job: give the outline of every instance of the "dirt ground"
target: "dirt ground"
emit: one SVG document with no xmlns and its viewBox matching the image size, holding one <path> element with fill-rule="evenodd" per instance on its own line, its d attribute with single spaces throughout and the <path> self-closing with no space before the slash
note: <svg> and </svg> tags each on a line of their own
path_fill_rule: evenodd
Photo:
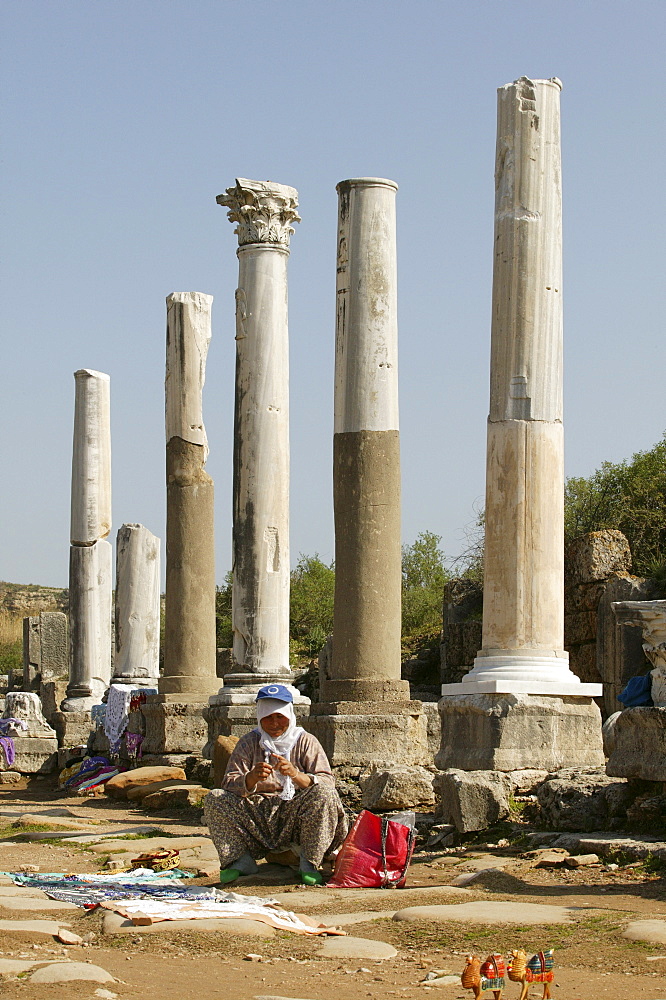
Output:
<svg viewBox="0 0 666 1000">
<path fill-rule="evenodd" d="M 279 932 L 274 938 L 243 937 L 221 932 L 174 932 L 117 936 L 102 935 L 99 912 L 65 911 L 61 921 L 85 938 L 85 946 L 64 947 L 51 938 L 7 931 L 2 940 L 2 957 L 45 958 L 67 957 L 100 965 L 116 978 L 116 983 L 77 982 L 51 985 L 34 985 L 23 977 L 0 977 L 0 996 L 29 1000 L 96 1000 L 95 990 L 102 988 L 115 993 L 120 1000 L 215 1000 L 251 1000 L 256 997 L 284 997 L 309 1000 L 403 997 L 407 1000 L 427 994 L 450 1000 L 473 997 L 458 984 L 430 988 L 420 984 L 430 970 L 459 975 L 469 951 L 484 956 L 522 946 L 529 953 L 554 946 L 556 964 L 553 1000 L 666 1000 L 666 947 L 628 941 L 621 934 L 628 921 L 666 917 L 666 878 L 641 866 L 599 867 L 563 871 L 534 869 L 534 861 L 521 857 L 521 848 L 503 850 L 478 845 L 452 854 L 424 850 L 415 855 L 406 890 L 389 891 L 370 906 L 362 899 L 327 901 L 315 909 L 317 914 L 397 909 L 405 906 L 462 901 L 460 896 L 434 896 L 427 889 L 448 885 L 469 858 L 490 853 L 511 869 L 482 876 L 465 900 L 503 900 L 556 904 L 577 908 L 574 923 L 539 927 L 375 920 L 348 927 L 350 935 L 387 941 L 398 949 L 398 957 L 384 961 L 326 959 L 316 954 L 320 941 Z M 45 780 L 31 782 L 30 788 L 6 786 L 0 789 L 0 808 L 49 804 L 68 807 L 89 820 L 121 827 L 152 824 L 178 835 L 205 834 L 197 814 L 149 815 L 124 803 L 62 795 Z M 21 842 L 19 829 L 0 818 L 0 869 L 13 872 L 25 863 L 39 865 L 41 871 L 95 871 L 101 858 L 85 848 L 65 842 Z M 258 875 L 235 884 L 235 891 L 268 896 L 298 882 L 292 870 L 263 865 Z M 0 910 L 0 919 L 40 917 L 38 899 L 35 913 Z M 520 985 L 508 982 L 503 998 L 518 998 Z M 541 999 L 542 986 L 533 985 L 528 996 Z M 198 884 L 215 885 L 215 878 L 201 878 Z"/>
</svg>

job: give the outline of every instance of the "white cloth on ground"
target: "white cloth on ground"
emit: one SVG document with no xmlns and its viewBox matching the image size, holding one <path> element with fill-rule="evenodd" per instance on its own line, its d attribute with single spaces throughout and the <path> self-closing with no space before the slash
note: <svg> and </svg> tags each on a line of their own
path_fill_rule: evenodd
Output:
<svg viewBox="0 0 666 1000">
<path fill-rule="evenodd" d="M 109 901 L 101 904 L 104 908 L 113 910 L 130 919 L 143 913 L 155 922 L 164 920 L 229 918 L 258 920 L 280 929 L 308 935 L 327 933 L 345 933 L 319 923 L 311 918 L 280 909 L 276 899 L 253 897 L 218 890 L 216 901 L 159 900 L 145 899 Z"/>
</svg>

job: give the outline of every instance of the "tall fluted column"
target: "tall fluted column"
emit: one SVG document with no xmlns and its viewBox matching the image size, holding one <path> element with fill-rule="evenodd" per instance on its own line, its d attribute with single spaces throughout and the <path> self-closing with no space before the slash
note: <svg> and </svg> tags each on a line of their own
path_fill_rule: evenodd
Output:
<svg viewBox="0 0 666 1000">
<path fill-rule="evenodd" d="M 117 533 L 115 616 L 116 650 L 112 683 L 124 683 L 147 687 L 156 686 L 159 675 L 160 604 L 160 540 L 141 524 L 123 524 Z"/>
<path fill-rule="evenodd" d="M 232 597 L 233 664 L 218 695 L 210 699 L 209 719 L 211 740 L 221 730 L 229 732 L 247 725 L 247 711 L 233 712 L 215 706 L 252 706 L 259 686 L 273 682 L 289 684 L 289 604 L 290 582 L 289 539 L 289 391 L 287 267 L 292 223 L 298 222 L 298 191 L 286 185 L 240 178 L 216 202 L 226 208 L 238 238 L 239 279 L 236 294 L 236 369 L 233 474 L 233 574 Z M 295 703 L 310 704 L 292 687 Z"/>
<path fill-rule="evenodd" d="M 197 292 L 172 293 L 167 299 L 166 392 L 166 461 L 167 495 L 165 626 L 163 675 L 159 678 L 158 695 L 149 696 L 143 710 L 147 724 L 144 748 L 150 752 L 189 752 L 200 749 L 206 738 L 202 710 L 210 693 L 216 689 L 215 642 L 215 598 L 213 481 L 204 470 L 208 449 L 202 413 L 202 398 L 207 353 L 211 337 L 211 315 L 212 296 Z"/>
<path fill-rule="evenodd" d="M 112 548 L 106 540 L 111 526 L 111 448 L 110 425 L 110 380 L 107 374 L 83 368 L 74 373 L 76 387 L 72 467 L 69 594 L 70 598 L 70 674 L 66 697 L 62 704 L 63 712 L 84 712 L 101 699 L 110 681 L 111 664 Z"/>
<path fill-rule="evenodd" d="M 313 707 L 309 727 L 318 736 L 334 764 L 419 764 L 429 759 L 421 702 L 410 702 L 409 682 L 401 680 L 401 587 L 400 466 L 398 408 L 397 268 L 395 199 L 397 186 L 393 181 L 375 178 L 357 178 L 338 183 L 338 226 L 334 445 L 335 585 L 334 628 L 330 668 L 320 679 L 320 703 Z"/>
<path fill-rule="evenodd" d="M 562 374 L 562 204 L 560 138 L 560 83 L 557 79 L 533 81 L 524 77 L 498 90 L 494 259 L 492 317 L 490 406 L 487 449 L 483 643 L 471 672 L 458 684 L 444 685 L 442 694 L 555 696 L 576 699 L 580 709 L 584 699 L 601 694 L 601 685 L 582 683 L 568 668 L 568 655 L 563 649 L 564 598 Z M 549 766 L 567 751 L 557 738 L 545 739 L 551 745 L 537 765 L 538 749 L 533 747 L 532 766 Z M 597 745 L 584 738 L 586 759 L 598 758 Z M 457 760 L 464 743 L 459 729 L 457 745 L 454 732 L 449 736 Z M 440 711 L 451 708 L 448 697 L 443 698 Z M 586 701 L 594 716 L 597 707 Z"/>
</svg>

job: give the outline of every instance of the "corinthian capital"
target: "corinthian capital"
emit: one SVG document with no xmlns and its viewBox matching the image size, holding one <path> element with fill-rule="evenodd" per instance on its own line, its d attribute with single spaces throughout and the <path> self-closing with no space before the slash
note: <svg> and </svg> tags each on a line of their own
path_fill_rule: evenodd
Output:
<svg viewBox="0 0 666 1000">
<path fill-rule="evenodd" d="M 290 235 L 295 231 L 290 223 L 302 221 L 296 210 L 298 205 L 298 193 L 295 188 L 271 182 L 264 182 L 237 178 L 235 186 L 228 188 L 225 193 L 217 197 L 217 203 L 229 209 L 228 216 L 229 221 L 239 223 L 234 231 L 238 236 L 240 246 L 256 243 L 273 243 L 289 248 Z"/>
</svg>

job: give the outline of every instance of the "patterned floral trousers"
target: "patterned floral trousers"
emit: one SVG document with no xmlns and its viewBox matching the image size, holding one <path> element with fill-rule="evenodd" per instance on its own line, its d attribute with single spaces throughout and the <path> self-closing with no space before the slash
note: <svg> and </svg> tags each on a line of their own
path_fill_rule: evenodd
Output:
<svg viewBox="0 0 666 1000">
<path fill-rule="evenodd" d="M 213 789 L 204 800 L 204 814 L 223 869 L 230 866 L 246 851 L 256 860 L 265 857 L 268 852 L 281 852 L 289 849 L 292 844 L 297 844 L 303 857 L 319 869 L 325 854 L 341 846 L 346 834 L 346 818 L 337 791 L 327 783 L 316 783 L 304 790 L 298 791 L 291 800 L 282 800 L 276 795 L 253 794 L 244 798 L 223 789 Z"/>
</svg>

